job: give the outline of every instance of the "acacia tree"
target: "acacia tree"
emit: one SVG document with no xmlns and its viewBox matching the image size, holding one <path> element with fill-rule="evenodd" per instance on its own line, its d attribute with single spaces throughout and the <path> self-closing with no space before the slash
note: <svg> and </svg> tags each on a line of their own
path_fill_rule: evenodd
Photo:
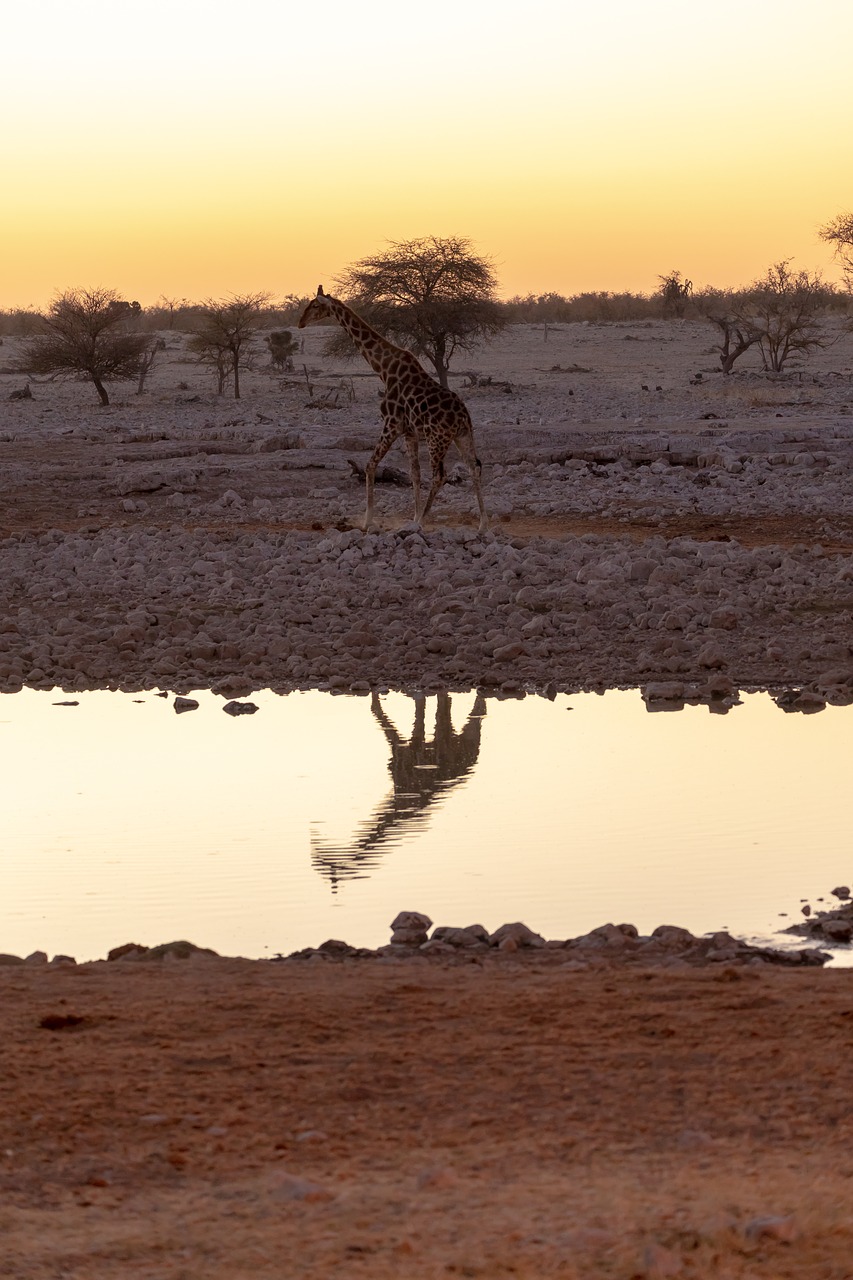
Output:
<svg viewBox="0 0 853 1280">
<path fill-rule="evenodd" d="M 748 350 L 760 341 L 762 335 L 754 316 L 750 314 L 748 295 L 730 290 L 704 289 L 697 298 L 697 304 L 704 317 L 719 330 L 719 349 L 721 372 L 729 374 L 737 360 Z"/>
<path fill-rule="evenodd" d="M 762 335 L 748 316 L 741 317 L 735 309 L 734 313 L 719 312 L 706 317 L 720 330 L 720 341 L 719 346 L 721 370 L 725 374 L 730 374 L 736 360 L 760 340 Z"/>
<path fill-rule="evenodd" d="M 224 300 L 207 299 L 200 305 L 198 328 L 187 344 L 201 362 L 212 365 L 216 372 L 219 394 L 223 393 L 228 378 L 232 377 L 235 398 L 240 399 L 240 371 L 245 362 L 247 350 L 252 339 L 261 326 L 262 311 L 272 296 L 264 291 L 249 294 L 233 295 Z"/>
<path fill-rule="evenodd" d="M 838 215 L 818 230 L 818 234 L 824 241 L 833 245 L 835 255 L 842 265 L 846 285 L 849 290 L 853 291 L 853 212 L 847 212 Z"/>
<path fill-rule="evenodd" d="M 771 264 L 765 275 L 742 292 L 707 290 L 700 295 L 698 304 L 705 317 L 720 330 L 719 352 L 722 371 L 728 374 L 737 359 L 753 346 L 758 345 L 765 370 L 780 373 L 791 357 L 825 346 L 831 340 L 820 330 L 820 318 L 831 297 L 831 291 L 817 274 L 791 270 L 790 259 Z"/>
<path fill-rule="evenodd" d="M 47 313 L 39 318 L 40 333 L 26 343 L 19 366 L 23 372 L 58 377 L 89 378 L 93 383 L 103 406 L 110 404 L 105 382 L 136 378 L 149 340 L 147 336 L 128 327 L 141 312 L 139 303 L 129 303 L 113 290 L 102 288 L 87 289 L 76 288 L 60 294 L 50 303 Z"/>
<path fill-rule="evenodd" d="M 748 313 L 759 332 L 758 340 L 766 370 L 780 372 L 791 355 L 807 353 L 813 349 L 825 346 L 828 340 L 820 331 L 819 319 L 827 304 L 829 291 L 818 274 L 811 275 L 805 270 L 795 272 L 790 269 L 791 259 L 772 264 L 765 275 L 751 287 L 748 304 Z"/>
<path fill-rule="evenodd" d="M 382 333 L 431 362 L 441 386 L 447 387 L 450 362 L 458 350 L 467 350 L 502 331 L 508 319 L 496 296 L 497 279 L 491 261 L 475 253 L 469 240 L 461 237 L 427 237 L 408 241 L 390 242 L 386 251 L 357 261 L 335 280 L 347 302 Z M 340 354 L 353 350 L 345 334 L 332 338 L 329 349 Z"/>
</svg>

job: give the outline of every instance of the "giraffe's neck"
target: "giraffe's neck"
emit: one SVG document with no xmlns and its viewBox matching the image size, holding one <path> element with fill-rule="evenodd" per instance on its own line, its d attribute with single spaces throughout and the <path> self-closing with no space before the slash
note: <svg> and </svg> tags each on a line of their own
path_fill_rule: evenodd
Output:
<svg viewBox="0 0 853 1280">
<path fill-rule="evenodd" d="M 388 341 L 345 304 L 337 299 L 327 297 L 327 301 L 336 319 L 359 349 L 370 366 L 384 380 L 392 362 L 399 360 L 402 350 Z"/>
</svg>

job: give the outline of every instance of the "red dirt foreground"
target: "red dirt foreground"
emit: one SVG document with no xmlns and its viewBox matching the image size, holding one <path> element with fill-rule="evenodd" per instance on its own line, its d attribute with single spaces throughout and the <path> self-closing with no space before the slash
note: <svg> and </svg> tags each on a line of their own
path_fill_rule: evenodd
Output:
<svg viewBox="0 0 853 1280">
<path fill-rule="evenodd" d="M 838 1280 L 853 1275 L 853 971 L 733 966 L 580 970 L 551 964 L 546 954 L 507 954 L 490 963 L 383 959 L 252 962 L 192 953 L 190 958 L 68 965 L 4 965 L 0 970 L 0 1275 L 18 1280 L 204 1280 L 448 1277 L 706 1277 Z"/>
</svg>

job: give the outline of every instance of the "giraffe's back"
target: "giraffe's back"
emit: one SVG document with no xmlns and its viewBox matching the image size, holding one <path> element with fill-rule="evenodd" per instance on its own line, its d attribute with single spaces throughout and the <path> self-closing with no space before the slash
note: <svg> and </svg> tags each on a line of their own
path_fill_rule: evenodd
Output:
<svg viewBox="0 0 853 1280">
<path fill-rule="evenodd" d="M 457 393 L 441 386 L 421 369 L 421 378 L 412 378 L 399 389 L 398 400 L 412 428 L 419 432 L 440 431 L 453 437 L 472 430 L 470 414 L 465 403 Z"/>
</svg>

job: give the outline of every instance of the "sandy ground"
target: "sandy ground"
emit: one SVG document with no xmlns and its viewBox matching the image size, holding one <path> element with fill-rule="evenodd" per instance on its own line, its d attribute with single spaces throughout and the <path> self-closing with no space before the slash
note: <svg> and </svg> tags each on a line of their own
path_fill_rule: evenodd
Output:
<svg viewBox="0 0 853 1280">
<path fill-rule="evenodd" d="M 851 972 L 781 972 L 745 969 L 568 973 L 539 957 L 450 966 L 425 960 L 270 963 L 203 959 L 0 970 L 3 1066 L 0 1082 L 0 1274 L 20 1280 L 235 1280 L 244 1277 L 607 1277 L 697 1276 L 839 1280 L 852 1274 Z"/>
<path fill-rule="evenodd" d="M 487 965 L 442 959 L 267 963 L 209 960 L 1 967 L 0 1275 L 20 1280 L 215 1280 L 228 1277 L 674 1276 L 838 1278 L 851 1277 L 851 972 L 773 971 L 763 967 L 576 972 L 538 957 L 504 956 Z M 753 365 L 727 380 L 715 373 L 710 329 L 687 323 L 521 328 L 465 362 L 472 376 L 456 378 L 474 417 L 493 532 L 476 539 L 469 486 L 447 485 L 425 537 L 404 528 L 412 502 L 405 485 L 378 489 L 379 530 L 371 540 L 352 530 L 364 503 L 348 459 L 364 464 L 377 430 L 376 385 L 359 366 L 333 368 L 322 354 L 322 332 L 305 334 L 305 374 L 248 373 L 242 401 L 219 400 L 174 333 L 142 396 L 122 386 L 104 411 L 85 384 L 34 384 L 32 400 L 12 402 L 14 341 L 0 348 L 0 688 L 47 687 L 431 687 L 567 688 L 669 681 L 672 693 L 723 699 L 739 686 L 811 690 L 803 710 L 853 699 L 853 341 L 846 333 L 799 372 L 772 379 Z"/>
</svg>

